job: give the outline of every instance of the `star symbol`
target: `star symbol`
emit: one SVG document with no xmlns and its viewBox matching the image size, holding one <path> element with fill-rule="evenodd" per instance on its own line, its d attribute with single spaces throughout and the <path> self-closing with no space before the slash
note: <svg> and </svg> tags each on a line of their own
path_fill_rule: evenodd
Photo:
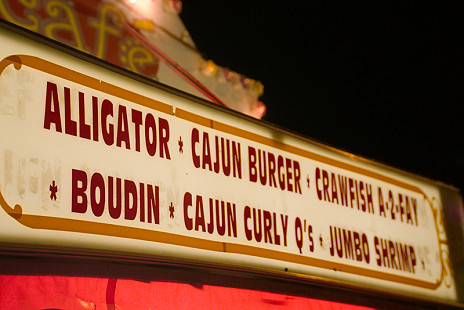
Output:
<svg viewBox="0 0 464 310">
<path fill-rule="evenodd" d="M 170 207 L 169 205 L 170 218 L 174 218 L 174 211 L 175 211 L 172 201 Z"/>
<path fill-rule="evenodd" d="M 308 175 L 307 180 L 307 187 L 310 188 L 310 179 Z"/>
<path fill-rule="evenodd" d="M 49 188 L 50 192 L 51 192 L 50 197 L 51 200 L 55 200 L 55 201 L 57 200 L 57 196 L 56 196 L 58 189 L 58 187 L 56 185 L 54 180 L 53 179 L 52 183 Z"/>
<path fill-rule="evenodd" d="M 179 152 L 182 153 L 183 153 L 183 142 L 181 137 L 180 137 L 178 142 L 179 148 Z"/>
</svg>

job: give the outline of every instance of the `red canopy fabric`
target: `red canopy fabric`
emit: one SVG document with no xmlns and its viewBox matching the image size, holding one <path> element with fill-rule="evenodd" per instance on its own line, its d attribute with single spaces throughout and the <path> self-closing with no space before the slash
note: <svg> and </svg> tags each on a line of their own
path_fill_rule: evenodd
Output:
<svg viewBox="0 0 464 310">
<path fill-rule="evenodd" d="M 25 309 L 29 310 L 42 309 L 64 309 L 68 310 L 81 309 L 129 310 L 144 309 L 256 309 L 322 309 L 362 310 L 370 308 L 296 296 L 236 288 L 212 286 L 208 285 L 194 286 L 184 283 L 154 281 L 150 282 L 144 282 L 128 279 L 121 279 L 40 275 L 0 275 L 0 309 Z"/>
</svg>

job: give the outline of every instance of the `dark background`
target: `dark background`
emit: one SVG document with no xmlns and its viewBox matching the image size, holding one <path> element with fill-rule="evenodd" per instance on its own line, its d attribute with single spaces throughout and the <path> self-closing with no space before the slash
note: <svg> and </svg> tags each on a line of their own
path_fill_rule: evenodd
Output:
<svg viewBox="0 0 464 310">
<path fill-rule="evenodd" d="M 181 17 L 203 56 L 222 66 L 264 83 L 264 94 L 261 99 L 267 107 L 266 121 L 337 148 L 464 189 L 463 119 L 464 51 L 460 46 L 464 40 L 464 1 L 411 2 L 407 1 L 368 3 L 345 1 L 335 4 L 326 2 L 266 1 L 218 1 L 184 0 Z"/>
</svg>

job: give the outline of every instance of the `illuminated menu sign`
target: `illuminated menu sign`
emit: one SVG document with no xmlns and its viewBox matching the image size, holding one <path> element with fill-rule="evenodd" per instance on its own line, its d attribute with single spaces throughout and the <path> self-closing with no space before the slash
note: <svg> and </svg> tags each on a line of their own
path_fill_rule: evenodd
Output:
<svg viewBox="0 0 464 310">
<path fill-rule="evenodd" d="M 1 43 L 19 52 L 0 55 L 0 191 L 1 217 L 0 242 L 33 246 L 37 245 L 182 259 L 305 275 L 455 301 L 455 289 L 450 267 L 447 241 L 441 218 L 441 203 L 436 186 L 400 173 L 232 114 L 187 100 L 51 50 L 32 48 L 23 43 Z"/>
</svg>

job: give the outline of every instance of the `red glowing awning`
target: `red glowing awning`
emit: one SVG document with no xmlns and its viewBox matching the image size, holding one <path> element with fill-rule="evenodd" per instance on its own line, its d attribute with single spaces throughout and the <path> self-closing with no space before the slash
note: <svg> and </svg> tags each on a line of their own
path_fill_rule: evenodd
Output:
<svg viewBox="0 0 464 310">
<path fill-rule="evenodd" d="M 333 309 L 352 310 L 371 309 L 369 308 L 296 296 L 244 289 L 206 285 L 194 286 L 184 283 L 154 281 L 150 282 L 144 282 L 128 279 L 58 276 L 38 275 L 0 275 L 0 309 L 64 309 L 68 310 L 79 309 L 106 309 L 110 310 L 137 309 L 263 309 Z"/>
</svg>

